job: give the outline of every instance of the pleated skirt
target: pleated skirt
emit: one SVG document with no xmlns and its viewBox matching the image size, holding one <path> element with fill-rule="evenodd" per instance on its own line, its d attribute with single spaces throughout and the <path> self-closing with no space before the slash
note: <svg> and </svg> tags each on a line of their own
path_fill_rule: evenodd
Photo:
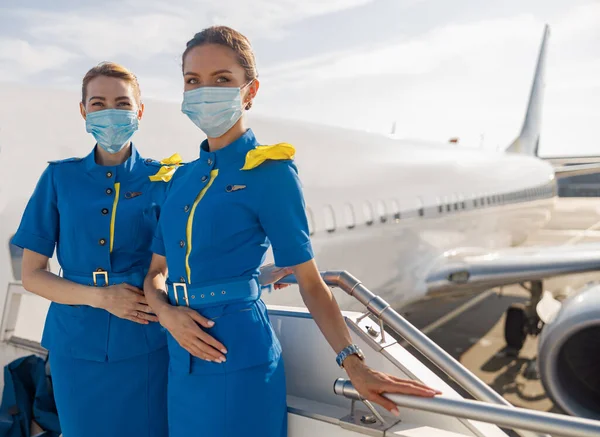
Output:
<svg viewBox="0 0 600 437">
<path fill-rule="evenodd" d="M 63 437 L 168 437 L 167 411 L 168 351 L 166 347 L 156 351 L 128 359 L 112 362 L 100 362 L 76 359 L 68 356 L 49 353 L 49 358 L 55 398 Z"/>
</svg>

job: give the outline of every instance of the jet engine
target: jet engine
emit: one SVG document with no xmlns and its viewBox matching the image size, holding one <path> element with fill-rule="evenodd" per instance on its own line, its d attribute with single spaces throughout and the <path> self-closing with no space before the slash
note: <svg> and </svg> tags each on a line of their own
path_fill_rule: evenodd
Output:
<svg viewBox="0 0 600 437">
<path fill-rule="evenodd" d="M 571 415 L 600 420 L 600 284 L 596 283 L 585 287 L 565 300 L 555 318 L 544 326 L 539 340 L 538 353 L 538 360 L 541 379 L 547 393 L 557 405 Z"/>
</svg>

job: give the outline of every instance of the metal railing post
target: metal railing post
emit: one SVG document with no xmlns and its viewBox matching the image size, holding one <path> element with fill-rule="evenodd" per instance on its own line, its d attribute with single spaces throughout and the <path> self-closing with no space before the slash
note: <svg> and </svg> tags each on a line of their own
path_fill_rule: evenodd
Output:
<svg viewBox="0 0 600 437">
<path fill-rule="evenodd" d="M 576 418 L 553 413 L 534 411 L 521 408 L 498 405 L 469 400 L 439 397 L 429 398 L 388 393 L 383 395 L 400 407 L 411 408 L 446 415 L 495 424 L 503 427 L 522 430 L 551 433 L 555 436 L 572 437 L 598 437 L 600 433 L 600 422 L 587 419 Z M 352 400 L 362 400 L 361 396 L 349 381 L 339 378 L 334 385 L 334 393 Z"/>
<path fill-rule="evenodd" d="M 364 305 L 371 314 L 382 320 L 392 329 L 401 336 L 417 350 L 474 397 L 478 400 L 513 408 L 515 407 L 450 355 L 392 308 L 385 300 L 373 293 L 356 278 L 346 271 L 326 271 L 320 273 L 326 285 L 338 287 Z M 289 284 L 297 284 L 297 280 L 294 275 L 289 275 L 278 282 Z M 537 434 L 541 437 L 548 437 L 544 434 Z"/>
</svg>

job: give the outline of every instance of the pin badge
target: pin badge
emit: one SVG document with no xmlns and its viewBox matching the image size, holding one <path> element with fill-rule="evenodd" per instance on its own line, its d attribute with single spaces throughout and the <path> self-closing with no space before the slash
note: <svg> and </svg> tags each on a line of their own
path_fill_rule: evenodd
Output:
<svg viewBox="0 0 600 437">
<path fill-rule="evenodd" d="M 227 192 L 231 192 L 245 189 L 247 187 L 244 185 L 229 185 L 225 188 Z"/>
<path fill-rule="evenodd" d="M 139 196 L 143 193 L 141 192 L 128 192 L 125 194 L 125 198 L 128 199 L 134 198 Z"/>
</svg>

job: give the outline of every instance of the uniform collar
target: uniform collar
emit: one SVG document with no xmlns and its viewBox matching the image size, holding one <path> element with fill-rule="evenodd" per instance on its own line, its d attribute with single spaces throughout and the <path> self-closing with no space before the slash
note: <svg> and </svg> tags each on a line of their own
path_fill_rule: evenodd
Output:
<svg viewBox="0 0 600 437">
<path fill-rule="evenodd" d="M 116 176 L 121 178 L 125 177 L 135 169 L 143 160 L 140 156 L 139 153 L 133 143 L 131 145 L 131 156 L 122 164 L 115 166 L 105 166 L 97 164 L 95 158 L 95 153 L 97 145 L 92 149 L 91 153 L 84 158 L 86 171 L 93 174 L 103 174 L 109 171 L 113 171 Z"/>
<path fill-rule="evenodd" d="M 228 166 L 237 166 L 241 169 L 244 164 L 248 152 L 256 147 L 258 143 L 251 129 L 248 129 L 241 137 L 228 145 L 214 152 L 209 151 L 208 140 L 203 141 L 200 147 L 200 161 L 207 163 L 211 168 L 215 165 L 221 168 Z"/>
</svg>

